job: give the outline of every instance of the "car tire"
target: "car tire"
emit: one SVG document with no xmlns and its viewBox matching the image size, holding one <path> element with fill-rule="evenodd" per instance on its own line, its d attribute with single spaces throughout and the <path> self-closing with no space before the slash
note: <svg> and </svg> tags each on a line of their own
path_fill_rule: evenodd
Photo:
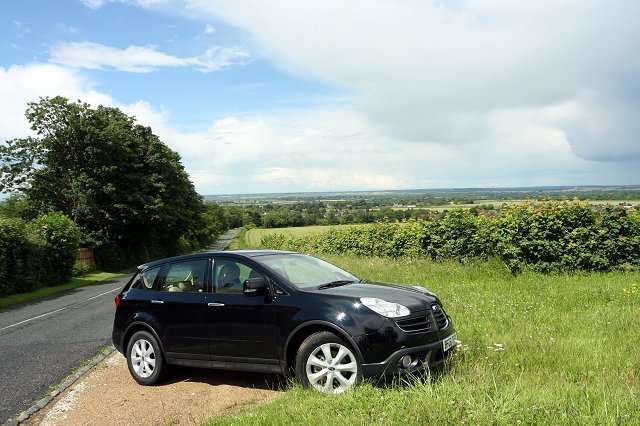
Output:
<svg viewBox="0 0 640 426">
<path fill-rule="evenodd" d="M 150 332 L 144 331 L 138 331 L 133 335 L 128 344 L 126 354 L 127 362 L 129 370 L 132 376 L 139 384 L 146 385 L 154 385 L 159 381 L 164 369 L 164 361 L 159 344 L 156 339 Z"/>
<path fill-rule="evenodd" d="M 304 340 L 297 352 L 295 372 L 298 379 L 304 388 L 310 388 L 326 394 L 341 394 L 362 381 L 362 367 L 353 349 L 334 333 L 323 331 L 311 335 Z"/>
</svg>

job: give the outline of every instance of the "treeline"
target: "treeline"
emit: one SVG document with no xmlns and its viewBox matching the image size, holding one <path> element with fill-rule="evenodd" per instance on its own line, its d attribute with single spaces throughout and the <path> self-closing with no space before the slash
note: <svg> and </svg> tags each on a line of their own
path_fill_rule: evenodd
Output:
<svg viewBox="0 0 640 426">
<path fill-rule="evenodd" d="M 442 218 L 432 217 L 422 220 L 412 219 L 400 222 L 383 222 L 357 227 L 334 228 L 326 233 L 299 237 L 285 236 L 276 234 L 263 237 L 261 247 L 308 252 L 339 254 L 345 253 L 362 256 L 421 256 L 437 260 L 452 259 L 464 262 L 472 259 L 498 257 L 515 274 L 527 268 L 541 272 L 568 271 L 606 271 L 619 268 L 638 269 L 640 265 L 640 215 L 639 211 L 610 206 L 597 211 L 587 203 L 550 201 L 501 208 L 499 215 L 476 215 L 467 210 L 455 209 Z"/>
<path fill-rule="evenodd" d="M 445 213 L 441 213 L 426 209 L 415 208 L 385 207 L 374 208 L 366 200 L 355 200 L 350 202 L 305 202 L 281 204 L 269 203 L 262 205 L 253 204 L 242 206 L 220 205 L 228 224 L 233 228 L 249 225 L 266 228 L 299 227 L 303 226 L 355 224 L 372 223 L 383 221 L 400 221 L 410 219 L 422 219 L 435 216 L 444 217 Z M 474 206 L 470 209 L 473 214 L 496 210 L 491 204 Z"/>
<path fill-rule="evenodd" d="M 64 247 L 76 254 L 77 246 L 93 248 L 94 258 L 99 268 L 106 270 L 117 270 L 139 264 L 149 260 L 173 255 L 207 246 L 223 231 L 221 222 L 216 219 L 216 208 L 205 204 L 189 179 L 178 154 L 161 141 L 150 128 L 137 124 L 135 118 L 126 115 L 117 108 L 99 106 L 95 108 L 80 102 L 71 102 L 61 97 L 41 99 L 28 105 L 26 115 L 35 136 L 11 140 L 0 146 L 0 191 L 12 194 L 9 198 L 0 204 L 2 264 L 0 293 L 32 290 L 38 286 L 63 283 L 70 276 L 66 257 L 52 256 L 48 247 Z M 54 217 L 61 223 L 72 223 L 78 236 L 70 239 L 67 234 L 55 232 L 38 237 L 37 222 Z M 45 223 L 40 234 L 54 228 Z"/>
<path fill-rule="evenodd" d="M 327 192 L 276 194 L 262 194 L 207 196 L 208 200 L 223 204 L 236 203 L 241 205 L 288 204 L 319 202 L 340 209 L 355 205 L 365 205 L 371 208 L 408 206 L 412 205 L 418 208 L 433 207 L 441 207 L 464 204 L 469 205 L 479 205 L 494 202 L 500 204 L 505 201 L 522 200 L 542 201 L 549 200 L 561 201 L 566 199 L 599 200 L 607 201 L 616 200 L 624 200 L 631 201 L 640 199 L 640 186 L 570 187 L 497 188 L 493 189 L 431 189 L 384 191 Z"/>
</svg>

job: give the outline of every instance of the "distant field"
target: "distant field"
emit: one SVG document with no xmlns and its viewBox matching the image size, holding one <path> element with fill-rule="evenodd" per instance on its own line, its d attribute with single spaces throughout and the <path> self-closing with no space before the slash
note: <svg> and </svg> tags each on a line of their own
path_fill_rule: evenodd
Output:
<svg viewBox="0 0 640 426">
<path fill-rule="evenodd" d="M 530 202 L 536 200 L 524 199 L 519 199 L 517 200 L 477 200 L 472 204 L 450 204 L 438 206 L 422 207 L 418 206 L 413 209 L 421 209 L 437 211 L 441 211 L 447 209 L 458 208 L 469 209 L 483 205 L 492 205 L 498 208 L 504 205 L 518 205 Z M 627 199 L 611 200 L 581 200 L 581 201 L 589 203 L 593 205 L 618 205 L 622 203 L 630 203 L 633 205 L 640 205 L 640 200 Z M 407 206 L 401 206 L 399 207 L 393 207 L 393 210 L 407 210 Z"/>
<path fill-rule="evenodd" d="M 244 239 L 247 246 L 251 247 L 255 247 L 259 245 L 263 237 L 267 235 L 279 234 L 279 235 L 300 237 L 312 234 L 316 234 L 325 232 L 332 228 L 339 226 L 363 226 L 361 225 L 334 225 L 330 226 L 318 226 L 296 227 L 260 229 L 258 228 L 252 229 L 246 232 Z"/>
</svg>

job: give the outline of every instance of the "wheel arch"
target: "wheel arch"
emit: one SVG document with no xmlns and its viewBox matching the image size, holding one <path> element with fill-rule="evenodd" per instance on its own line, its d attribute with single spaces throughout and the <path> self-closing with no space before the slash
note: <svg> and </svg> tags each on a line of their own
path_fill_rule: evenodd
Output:
<svg viewBox="0 0 640 426">
<path fill-rule="evenodd" d="M 349 344 L 361 364 L 363 363 L 363 357 L 360 348 L 352 336 L 343 329 L 330 322 L 317 320 L 319 321 L 310 321 L 300 325 L 291 332 L 286 342 L 284 350 L 285 364 L 288 369 L 293 369 L 297 352 L 300 346 L 306 338 L 318 332 L 327 331 L 335 334 Z"/>
<path fill-rule="evenodd" d="M 165 353 L 163 345 L 161 340 L 155 330 L 148 324 L 140 321 L 130 324 L 123 334 L 122 343 L 123 350 L 126 358 L 127 354 L 127 350 L 131 337 L 136 333 L 140 331 L 146 331 L 152 334 L 159 346 L 161 351 L 161 355 L 165 358 L 164 352 Z"/>
</svg>

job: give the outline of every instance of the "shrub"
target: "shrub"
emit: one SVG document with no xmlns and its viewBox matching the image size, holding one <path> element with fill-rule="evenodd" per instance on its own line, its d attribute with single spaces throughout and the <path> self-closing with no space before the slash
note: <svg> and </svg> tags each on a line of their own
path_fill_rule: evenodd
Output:
<svg viewBox="0 0 640 426">
<path fill-rule="evenodd" d="M 23 220 L 0 217 L 0 295 L 5 295 L 17 292 L 20 286 L 20 278 L 26 266 L 26 262 L 28 258 L 28 243 L 25 230 L 25 225 Z"/>
<path fill-rule="evenodd" d="M 28 232 L 35 237 L 40 239 L 48 254 L 45 260 L 49 261 L 51 278 L 48 282 L 55 284 L 67 282 L 72 277 L 72 269 L 76 259 L 80 233 L 74 222 L 62 213 L 58 212 L 52 212 L 39 215 L 36 219 L 30 222 L 27 226 Z"/>
<path fill-rule="evenodd" d="M 85 261 L 76 261 L 72 269 L 72 275 L 75 277 L 86 275 L 94 270 L 94 267 L 87 262 Z"/>
<path fill-rule="evenodd" d="M 360 256 L 428 256 L 434 260 L 453 259 L 463 262 L 476 258 L 499 257 L 514 274 L 527 268 L 546 273 L 557 271 L 605 271 L 616 268 L 632 269 L 640 267 L 640 213 L 611 206 L 598 213 L 591 205 L 577 201 L 570 202 L 543 202 L 504 207 L 497 217 L 478 215 L 464 209 L 455 209 L 439 218 L 435 216 L 425 220 L 411 220 L 392 223 L 377 223 L 364 226 L 331 228 L 326 234 L 316 234 L 303 237 L 288 237 L 281 235 L 267 235 L 262 240 L 262 247 L 330 254 L 348 254 Z"/>
</svg>

